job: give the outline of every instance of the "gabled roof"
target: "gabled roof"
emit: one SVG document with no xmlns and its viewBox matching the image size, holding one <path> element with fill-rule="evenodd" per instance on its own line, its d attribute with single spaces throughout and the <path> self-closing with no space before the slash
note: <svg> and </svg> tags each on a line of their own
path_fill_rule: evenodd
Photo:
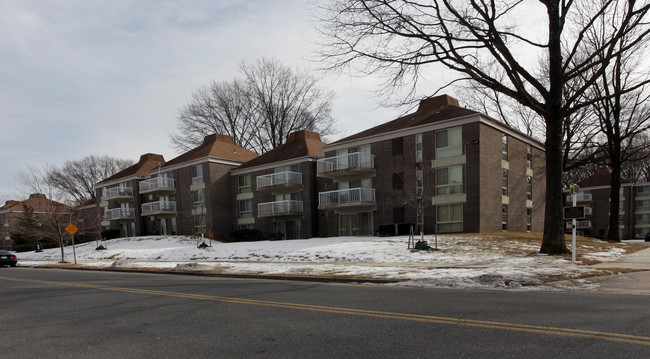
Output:
<svg viewBox="0 0 650 359">
<path fill-rule="evenodd" d="M 52 205 L 59 207 L 65 208 L 69 208 L 69 206 L 59 202 L 49 199 L 43 194 L 38 193 L 36 194 L 31 194 L 27 200 L 23 201 L 10 200 L 6 202 L 4 206 L 0 207 L 0 211 L 23 211 L 23 205 L 36 211 L 40 211 L 49 210 Z"/>
<path fill-rule="evenodd" d="M 135 175 L 142 175 L 146 174 L 153 169 L 165 163 L 164 157 L 159 154 L 148 153 L 142 155 L 137 163 L 119 172 L 98 183 L 103 183 L 108 182 Z"/>
<path fill-rule="evenodd" d="M 586 187 L 609 186 L 611 185 L 612 173 L 611 169 L 607 168 L 603 168 L 598 170 L 591 176 L 578 183 L 578 186 L 586 188 Z M 630 183 L 627 179 L 621 177 L 621 184 Z"/>
<path fill-rule="evenodd" d="M 235 144 L 230 136 L 219 134 L 213 134 L 205 137 L 202 144 L 195 148 L 165 163 L 165 167 L 166 167 L 206 157 L 210 157 L 243 163 L 252 159 L 258 156 L 257 154 Z"/>
<path fill-rule="evenodd" d="M 319 134 L 315 132 L 307 130 L 303 130 L 297 132 L 291 133 L 289 137 L 285 143 L 241 165 L 236 169 L 249 168 L 259 166 L 302 157 L 316 157 L 324 155 L 323 147 L 325 144 L 321 139 Z"/>
<path fill-rule="evenodd" d="M 396 131 L 404 129 L 433 123 L 451 119 L 473 115 L 481 115 L 478 112 L 459 107 L 458 100 L 448 95 L 442 95 L 420 101 L 417 111 L 394 120 L 382 124 L 347 137 L 332 143 L 335 144 Z"/>
</svg>

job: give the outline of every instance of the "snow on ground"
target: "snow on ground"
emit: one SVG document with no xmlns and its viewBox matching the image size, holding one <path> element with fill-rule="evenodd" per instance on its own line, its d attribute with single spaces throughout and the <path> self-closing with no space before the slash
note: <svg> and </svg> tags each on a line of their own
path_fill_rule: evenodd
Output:
<svg viewBox="0 0 650 359">
<path fill-rule="evenodd" d="M 597 270 L 563 258 L 537 255 L 539 244 L 534 241 L 490 241 L 478 236 L 437 236 L 437 251 L 409 251 L 407 237 L 350 237 L 316 238 L 302 240 L 226 243 L 204 240 L 210 247 L 198 248 L 203 239 L 189 236 L 154 236 L 114 239 L 101 244 L 108 248 L 98 251 L 96 241 L 75 246 L 77 264 L 83 266 L 109 268 L 141 268 L 176 271 L 199 271 L 228 274 L 351 277 L 363 279 L 384 279 L 394 281 L 393 285 L 429 287 L 482 288 L 500 288 L 536 290 L 568 289 L 543 283 L 543 278 L 550 277 L 579 278 Z M 58 263 L 61 259 L 60 249 L 54 248 L 37 253 L 31 252 L 18 253 L 19 265 L 28 266 Z M 612 247 L 606 250 L 592 251 L 584 257 L 601 261 L 615 260 L 624 254 L 625 249 Z M 73 248 L 69 246 L 64 250 L 67 262 L 74 262 Z M 590 284 L 577 280 L 572 289 L 592 289 Z M 436 238 L 428 236 L 424 238 L 433 247 L 436 243 Z"/>
</svg>

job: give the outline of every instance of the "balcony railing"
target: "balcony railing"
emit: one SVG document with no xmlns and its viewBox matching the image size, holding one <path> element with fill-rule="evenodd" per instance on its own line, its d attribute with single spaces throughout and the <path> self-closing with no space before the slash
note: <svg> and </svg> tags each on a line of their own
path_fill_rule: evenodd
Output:
<svg viewBox="0 0 650 359">
<path fill-rule="evenodd" d="M 286 171 L 272 174 L 257 176 L 256 179 L 257 184 L 257 188 L 261 188 L 274 186 L 291 185 L 302 185 L 302 174 L 298 172 L 294 172 Z"/>
<path fill-rule="evenodd" d="M 357 170 L 374 170 L 374 155 L 358 152 L 353 153 L 317 160 L 317 173 L 322 174 L 330 172 Z"/>
<path fill-rule="evenodd" d="M 104 190 L 102 200 L 125 199 L 131 199 L 134 197 L 133 188 L 131 187 L 115 187 L 113 188 L 108 188 Z"/>
<path fill-rule="evenodd" d="M 319 206 L 327 206 L 351 204 L 371 203 L 375 203 L 375 189 L 369 188 L 353 188 L 351 189 L 347 189 L 324 192 L 319 193 Z"/>
<path fill-rule="evenodd" d="M 263 203 L 258 204 L 258 216 L 275 216 L 282 215 L 299 214 L 303 213 L 303 201 L 289 200 L 285 200 L 283 201 L 279 201 Z"/>
<path fill-rule="evenodd" d="M 110 220 L 131 219 L 135 219 L 135 208 L 115 208 L 113 209 L 109 209 L 105 210 L 104 215 L 104 220 Z"/>
<path fill-rule="evenodd" d="M 578 194 L 577 197 L 577 202 L 588 202 L 592 201 L 592 195 L 589 193 L 585 193 L 581 194 Z M 566 202 L 571 203 L 573 199 L 572 200 L 572 195 L 568 195 L 567 197 L 566 195 Z"/>
<path fill-rule="evenodd" d="M 155 202 L 145 203 L 141 205 L 142 211 L 141 215 L 144 216 L 150 215 L 169 214 L 176 214 L 177 210 L 176 202 L 172 201 L 159 201 Z"/>
<path fill-rule="evenodd" d="M 173 178 L 163 177 L 158 177 L 154 178 L 148 179 L 139 182 L 139 187 L 140 193 L 145 193 L 158 192 L 162 191 L 164 192 L 171 191 L 175 191 L 175 181 Z"/>
</svg>

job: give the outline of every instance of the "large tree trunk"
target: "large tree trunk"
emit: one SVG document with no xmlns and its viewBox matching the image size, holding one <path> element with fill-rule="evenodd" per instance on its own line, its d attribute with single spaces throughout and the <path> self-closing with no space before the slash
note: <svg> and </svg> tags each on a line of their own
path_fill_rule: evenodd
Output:
<svg viewBox="0 0 650 359">
<path fill-rule="evenodd" d="M 546 155 L 546 200 L 543 241 L 540 252 L 553 255 L 569 253 L 564 236 L 562 212 L 563 200 L 562 177 L 563 167 L 562 163 L 563 153 L 563 138 L 562 133 L 564 117 L 562 112 L 563 96 L 563 82 L 564 84 L 561 42 L 562 25 L 560 21 L 559 3 L 555 1 L 548 1 L 546 5 L 548 13 L 549 23 L 549 91 L 546 96 L 545 120 L 546 124 L 546 141 L 545 145 Z"/>
</svg>

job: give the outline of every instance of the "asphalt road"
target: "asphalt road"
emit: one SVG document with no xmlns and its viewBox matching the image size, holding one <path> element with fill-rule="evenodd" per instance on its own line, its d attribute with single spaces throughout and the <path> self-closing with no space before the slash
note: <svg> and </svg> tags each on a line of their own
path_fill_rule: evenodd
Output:
<svg viewBox="0 0 650 359">
<path fill-rule="evenodd" d="M 650 351 L 650 301 L 648 296 L 594 293 L 527 292 L 406 288 L 383 285 L 358 285 L 268 280 L 238 279 L 173 275 L 23 268 L 0 268 L 0 356 L 22 358 L 440 358 L 647 358 Z"/>
</svg>

